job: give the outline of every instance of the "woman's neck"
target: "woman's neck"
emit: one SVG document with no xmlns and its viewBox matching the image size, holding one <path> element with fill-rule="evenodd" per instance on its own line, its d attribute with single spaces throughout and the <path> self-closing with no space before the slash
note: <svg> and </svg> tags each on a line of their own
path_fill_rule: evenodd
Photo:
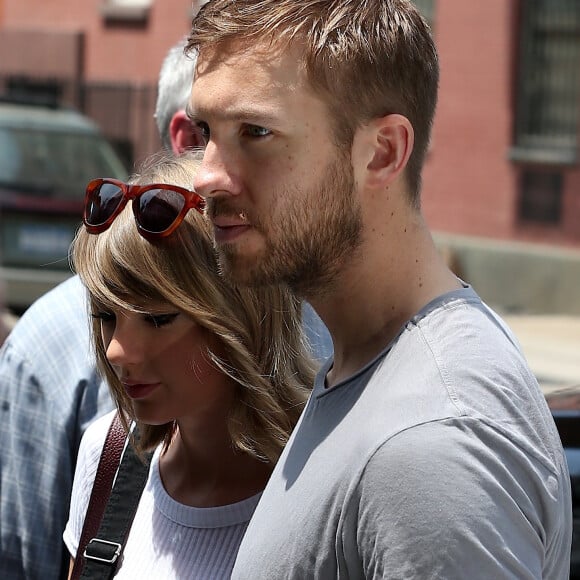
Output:
<svg viewBox="0 0 580 580">
<path fill-rule="evenodd" d="M 160 457 L 160 472 L 164 487 L 170 496 L 180 503 L 196 507 L 212 507 L 234 503 L 248 498 L 262 491 L 274 467 L 234 448 L 226 428 L 221 434 L 213 429 L 211 433 L 184 428 L 180 425 L 170 446 Z"/>
</svg>

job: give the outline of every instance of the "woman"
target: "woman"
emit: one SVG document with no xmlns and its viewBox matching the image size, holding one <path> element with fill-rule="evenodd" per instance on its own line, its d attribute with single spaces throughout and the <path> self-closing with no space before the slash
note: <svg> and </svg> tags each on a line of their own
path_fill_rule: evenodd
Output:
<svg viewBox="0 0 580 580">
<path fill-rule="evenodd" d="M 200 212 L 203 202 L 196 194 L 176 186 L 187 187 L 199 161 L 194 156 L 155 159 L 127 186 L 113 180 L 95 180 L 88 185 L 85 212 L 85 227 L 79 230 L 72 249 L 72 263 L 88 290 L 97 357 L 126 428 L 135 421 L 140 431 L 139 451 L 154 450 L 149 475 L 125 547 L 117 578 L 229 578 L 241 538 L 267 479 L 303 407 L 315 371 L 302 338 L 299 302 L 284 287 L 235 288 L 220 276 L 212 245 L 210 225 Z M 101 449 L 111 420 L 110 414 L 88 428 L 81 444 L 72 495 L 70 517 L 63 538 L 74 560 Z"/>
</svg>

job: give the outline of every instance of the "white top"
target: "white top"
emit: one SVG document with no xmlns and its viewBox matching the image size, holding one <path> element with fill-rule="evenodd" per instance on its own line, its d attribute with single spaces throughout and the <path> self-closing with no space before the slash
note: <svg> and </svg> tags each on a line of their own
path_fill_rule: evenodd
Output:
<svg viewBox="0 0 580 580">
<path fill-rule="evenodd" d="M 160 447 L 152 457 L 149 474 L 124 551 L 123 559 L 115 577 L 120 579 L 153 578 L 157 580 L 182 578 L 213 579 L 229 578 L 242 537 L 258 502 L 260 495 L 230 505 L 208 508 L 195 508 L 178 503 L 169 496 L 164 487 L 159 472 Z M 63 537 L 68 550 L 75 557 L 98 463 L 108 428 L 111 423 L 113 412 L 91 424 L 81 442 L 72 493 L 69 519 Z"/>
</svg>

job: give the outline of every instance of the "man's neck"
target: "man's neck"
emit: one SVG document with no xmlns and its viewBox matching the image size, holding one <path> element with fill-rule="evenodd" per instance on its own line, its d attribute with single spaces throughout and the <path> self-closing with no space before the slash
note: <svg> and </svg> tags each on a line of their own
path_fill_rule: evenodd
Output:
<svg viewBox="0 0 580 580">
<path fill-rule="evenodd" d="M 319 296 L 308 297 L 311 303 L 330 331 L 334 345 L 334 364 L 326 380 L 329 387 L 349 377 L 379 354 L 395 337 L 404 323 L 434 298 L 452 290 L 460 288 L 461 284 L 449 270 L 435 247 L 431 236 L 422 219 L 418 218 L 404 225 L 404 235 L 390 227 L 388 231 L 365 234 L 365 241 L 359 250 L 361 258 L 350 260 L 340 271 L 332 286 Z"/>
</svg>

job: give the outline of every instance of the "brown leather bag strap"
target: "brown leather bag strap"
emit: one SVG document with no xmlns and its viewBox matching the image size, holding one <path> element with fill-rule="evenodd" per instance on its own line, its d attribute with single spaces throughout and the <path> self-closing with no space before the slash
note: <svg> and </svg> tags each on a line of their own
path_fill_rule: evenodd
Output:
<svg viewBox="0 0 580 580">
<path fill-rule="evenodd" d="M 92 538 L 96 537 L 111 491 L 114 478 L 119 466 L 120 460 L 127 436 L 120 420 L 119 414 L 115 413 L 106 437 L 97 470 L 76 555 L 70 580 L 77 580 L 80 576 L 84 563 L 83 554 L 87 545 Z"/>
</svg>

